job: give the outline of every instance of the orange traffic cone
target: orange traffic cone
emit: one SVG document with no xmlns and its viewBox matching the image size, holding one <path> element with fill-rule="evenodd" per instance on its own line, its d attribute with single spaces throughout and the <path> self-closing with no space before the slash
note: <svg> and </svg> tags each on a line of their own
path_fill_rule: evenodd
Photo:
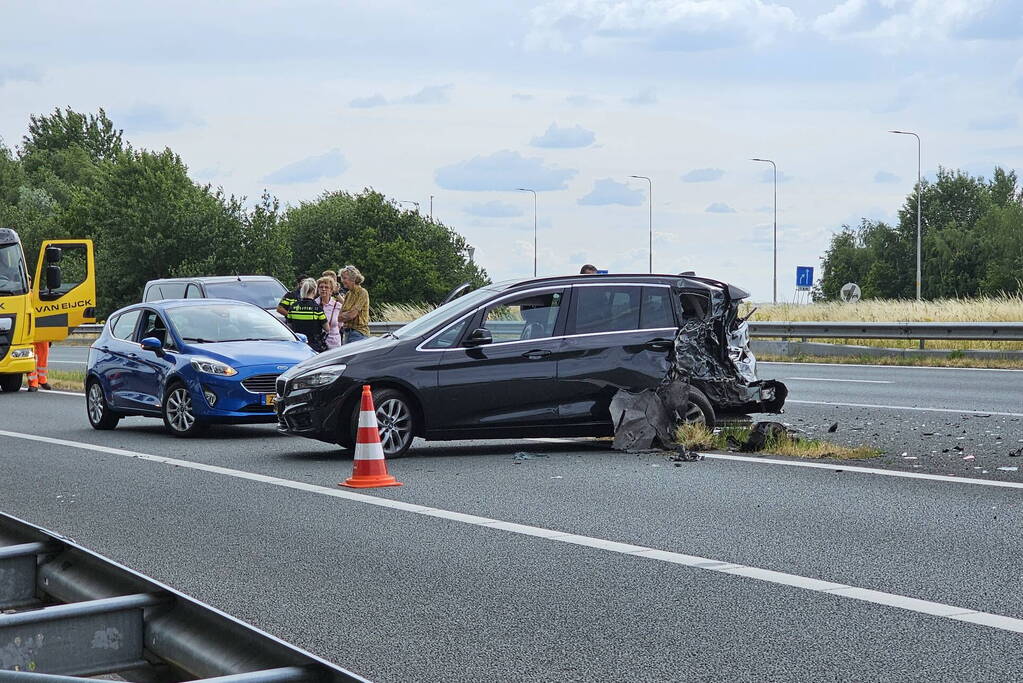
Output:
<svg viewBox="0 0 1023 683">
<path fill-rule="evenodd" d="M 379 431 L 370 386 L 364 384 L 362 393 L 358 429 L 355 450 L 352 477 L 338 485 L 356 488 L 367 488 L 403 485 L 387 472 L 385 458 L 380 441 Z"/>
</svg>

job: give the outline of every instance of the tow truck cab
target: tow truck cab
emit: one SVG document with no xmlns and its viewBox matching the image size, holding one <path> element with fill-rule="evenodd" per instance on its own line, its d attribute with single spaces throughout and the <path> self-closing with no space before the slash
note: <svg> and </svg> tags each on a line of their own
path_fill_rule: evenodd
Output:
<svg viewBox="0 0 1023 683">
<path fill-rule="evenodd" d="M 16 391 L 21 387 L 23 375 L 32 371 L 35 365 L 32 342 L 63 340 L 77 326 L 87 322 L 95 322 L 95 268 L 93 246 L 91 240 L 49 240 L 42 243 L 34 279 L 30 279 L 20 237 L 13 229 L 0 228 L 0 391 Z"/>
</svg>

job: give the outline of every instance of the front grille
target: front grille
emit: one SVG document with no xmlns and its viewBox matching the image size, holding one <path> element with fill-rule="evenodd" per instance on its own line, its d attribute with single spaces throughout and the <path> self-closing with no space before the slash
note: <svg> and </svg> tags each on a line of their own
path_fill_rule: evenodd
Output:
<svg viewBox="0 0 1023 683">
<path fill-rule="evenodd" d="M 275 393 L 275 385 L 279 374 L 263 374 L 250 377 L 242 381 L 242 386 L 252 393 L 266 394 Z"/>
<path fill-rule="evenodd" d="M 6 356 L 14 339 L 15 333 L 16 316 L 13 314 L 9 315 L 0 316 L 0 318 L 9 320 L 10 330 L 0 330 L 0 360 L 3 360 Z"/>
</svg>

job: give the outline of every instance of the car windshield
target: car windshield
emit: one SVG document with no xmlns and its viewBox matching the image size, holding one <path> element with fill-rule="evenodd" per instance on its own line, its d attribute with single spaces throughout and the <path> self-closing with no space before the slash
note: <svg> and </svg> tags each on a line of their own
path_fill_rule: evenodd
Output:
<svg viewBox="0 0 1023 683">
<path fill-rule="evenodd" d="M 205 287 L 208 298 L 216 298 L 229 299 L 247 302 L 265 309 L 275 309 L 286 290 L 279 282 L 272 280 L 234 280 L 230 281 L 207 283 Z"/>
<path fill-rule="evenodd" d="M 0 246 L 0 296 L 19 295 L 25 294 L 29 291 L 20 244 L 14 243 Z"/>
<path fill-rule="evenodd" d="M 263 310 L 247 305 L 217 304 L 182 306 L 167 309 L 167 318 L 184 342 L 210 343 L 232 341 L 295 341 L 295 337 L 289 329 L 272 315 Z"/>
<path fill-rule="evenodd" d="M 436 325 L 451 317 L 474 307 L 481 301 L 495 293 L 494 288 L 482 288 L 466 294 L 432 310 L 421 317 L 403 326 L 393 333 L 398 339 L 408 339 L 416 337 L 430 330 Z"/>
</svg>

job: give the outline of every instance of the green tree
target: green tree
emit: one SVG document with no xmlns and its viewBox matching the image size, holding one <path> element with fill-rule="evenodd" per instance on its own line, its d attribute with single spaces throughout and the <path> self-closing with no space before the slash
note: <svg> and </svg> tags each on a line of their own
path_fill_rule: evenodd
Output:
<svg viewBox="0 0 1023 683">
<path fill-rule="evenodd" d="M 324 270 L 354 264 L 363 272 L 374 304 L 394 302 L 417 302 L 438 303 L 452 288 L 465 281 L 480 285 L 489 281 L 485 272 L 468 259 L 468 245 L 464 238 L 442 224 L 425 218 L 418 212 L 402 211 L 381 193 L 368 189 L 357 195 L 340 192 L 326 193 L 314 202 L 306 202 L 288 211 L 286 216 L 287 228 L 291 241 L 295 274 L 317 275 Z"/>
</svg>

